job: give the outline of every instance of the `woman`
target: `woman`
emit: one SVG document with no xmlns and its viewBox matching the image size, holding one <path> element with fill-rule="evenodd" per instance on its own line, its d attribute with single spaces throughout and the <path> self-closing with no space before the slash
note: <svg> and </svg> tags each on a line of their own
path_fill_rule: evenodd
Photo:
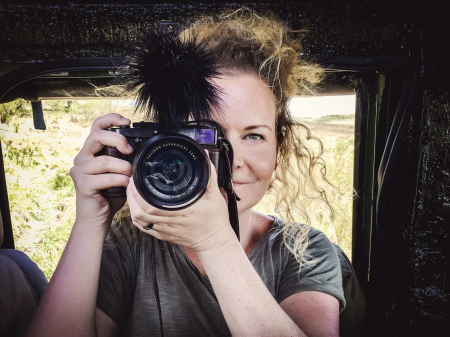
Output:
<svg viewBox="0 0 450 337">
<path fill-rule="evenodd" d="M 338 312 L 344 307 L 339 261 L 332 245 L 323 233 L 292 221 L 297 197 L 304 191 L 315 192 L 327 202 L 313 175 L 323 164 L 300 139 L 285 105 L 290 96 L 318 82 L 321 76 L 320 68 L 297 61 L 300 45 L 288 37 L 286 28 L 276 18 L 247 17 L 237 13 L 216 18 L 203 18 L 191 25 L 189 31 L 205 42 L 216 57 L 222 76 L 214 81 L 220 89 L 221 107 L 214 115 L 234 149 L 233 176 L 234 189 L 241 199 L 238 203 L 240 230 L 239 242 L 229 223 L 226 201 L 216 183 L 217 179 L 213 170 L 210 184 L 204 196 L 192 206 L 180 211 L 165 211 L 152 207 L 141 198 L 131 177 L 131 164 L 119 159 L 95 155 L 106 145 L 115 147 L 126 155 L 133 151 L 123 136 L 103 130 L 113 126 L 129 125 L 130 121 L 116 114 L 106 115 L 96 120 L 83 148 L 75 159 L 71 172 L 77 192 L 77 216 L 68 244 L 40 305 L 29 335 L 144 335 L 159 334 L 159 320 L 152 287 L 149 235 L 157 238 L 157 273 L 165 335 L 174 336 L 231 335 L 254 336 L 270 335 L 277 336 L 338 336 Z M 102 255 L 102 248 L 114 215 L 123 204 L 123 200 L 104 198 L 100 191 L 111 186 L 126 186 L 128 205 L 118 214 L 120 226 L 110 233 Z M 254 212 L 253 208 L 270 188 L 277 197 L 277 207 L 285 217 L 285 221 Z M 131 223 L 144 234 L 133 237 Z M 151 229 L 145 229 L 148 223 L 154 224 Z"/>
</svg>

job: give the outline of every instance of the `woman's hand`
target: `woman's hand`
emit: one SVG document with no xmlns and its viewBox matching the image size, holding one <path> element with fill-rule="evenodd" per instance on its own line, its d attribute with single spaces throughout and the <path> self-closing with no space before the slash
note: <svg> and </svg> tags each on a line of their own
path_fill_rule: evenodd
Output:
<svg viewBox="0 0 450 337">
<path fill-rule="evenodd" d="M 219 189 L 217 182 L 217 175 L 214 167 L 211 162 L 211 173 L 210 182 L 206 192 L 196 203 L 183 210 L 171 211 L 162 210 L 154 207 L 146 202 L 140 195 L 135 186 L 132 177 L 127 189 L 127 197 L 133 223 L 136 226 L 142 231 L 151 235 L 160 240 L 168 241 L 190 249 L 195 252 L 199 252 L 218 247 L 226 242 L 235 235 L 229 222 L 228 213 L 226 202 Z M 152 229 L 145 229 L 148 223 L 153 223 Z"/>
<path fill-rule="evenodd" d="M 111 146 L 116 147 L 122 154 L 130 154 L 134 150 L 128 143 L 125 137 L 117 133 L 108 131 L 105 129 L 115 126 L 129 125 L 131 121 L 117 114 L 112 113 L 96 119 L 93 124 L 91 132 L 79 153 L 74 160 L 74 166 L 70 172 L 75 185 L 76 193 L 76 222 L 91 225 L 99 225 L 103 226 L 110 221 L 116 212 L 124 205 L 125 198 L 113 198 L 107 199 L 102 195 L 101 190 L 111 187 L 128 186 L 132 172 L 132 168 L 131 164 L 124 160 L 108 156 L 94 156 L 105 146 Z"/>
</svg>

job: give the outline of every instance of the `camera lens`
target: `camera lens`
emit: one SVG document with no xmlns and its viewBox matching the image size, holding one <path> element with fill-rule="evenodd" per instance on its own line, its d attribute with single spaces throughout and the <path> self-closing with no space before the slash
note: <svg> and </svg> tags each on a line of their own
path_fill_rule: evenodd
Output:
<svg viewBox="0 0 450 337">
<path fill-rule="evenodd" d="M 173 148 L 169 149 L 166 148 L 164 151 L 159 151 L 149 158 L 146 158 L 143 164 L 146 166 L 145 174 L 146 176 L 144 180 L 149 189 L 156 188 L 158 191 L 175 197 L 172 199 L 180 199 L 190 182 L 192 182 L 196 173 L 196 169 L 188 157 L 183 152 Z"/>
<path fill-rule="evenodd" d="M 180 209 L 188 206 L 195 201 L 205 192 L 209 179 L 209 160 L 204 151 L 198 143 L 188 137 L 178 134 L 173 134 L 169 135 L 159 135 L 148 140 L 141 148 L 137 155 L 133 165 L 134 171 L 133 175 L 138 191 L 145 200 L 154 206 L 165 209 Z"/>
</svg>

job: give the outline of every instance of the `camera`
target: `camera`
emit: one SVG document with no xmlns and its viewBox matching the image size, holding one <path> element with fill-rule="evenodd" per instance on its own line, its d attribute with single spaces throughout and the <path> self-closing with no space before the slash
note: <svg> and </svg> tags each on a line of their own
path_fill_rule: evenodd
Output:
<svg viewBox="0 0 450 337">
<path fill-rule="evenodd" d="M 112 127 L 109 131 L 119 133 L 125 137 L 134 150 L 130 155 L 124 155 L 113 147 L 106 147 L 97 155 L 107 155 L 126 160 L 132 164 L 133 170 L 133 179 L 137 190 L 145 201 L 158 208 L 168 210 L 178 210 L 188 207 L 200 199 L 205 192 L 210 182 L 210 159 L 217 172 L 219 186 L 229 191 L 233 191 L 231 175 L 233 156 L 233 152 L 230 142 L 224 138 L 223 130 L 216 122 L 208 121 L 185 122 L 175 131 L 164 131 L 160 130 L 157 123 L 147 122 L 136 122 L 131 126 Z M 124 187 L 113 187 L 104 191 L 107 196 L 125 196 L 126 192 Z"/>
</svg>

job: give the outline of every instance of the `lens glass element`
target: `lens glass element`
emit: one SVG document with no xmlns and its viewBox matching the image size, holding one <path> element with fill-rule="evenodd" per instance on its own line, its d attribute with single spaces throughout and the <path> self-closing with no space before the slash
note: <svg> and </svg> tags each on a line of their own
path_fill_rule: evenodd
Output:
<svg viewBox="0 0 450 337">
<path fill-rule="evenodd" d="M 205 174 L 209 176 L 209 171 L 205 171 L 205 156 L 200 149 L 189 141 L 181 139 L 162 138 L 150 146 L 141 158 L 139 165 L 141 169 L 139 174 L 142 178 L 142 184 L 148 195 L 160 201 L 169 205 L 172 203 L 177 204 L 186 202 L 193 198 L 202 190 L 205 176 Z"/>
</svg>

